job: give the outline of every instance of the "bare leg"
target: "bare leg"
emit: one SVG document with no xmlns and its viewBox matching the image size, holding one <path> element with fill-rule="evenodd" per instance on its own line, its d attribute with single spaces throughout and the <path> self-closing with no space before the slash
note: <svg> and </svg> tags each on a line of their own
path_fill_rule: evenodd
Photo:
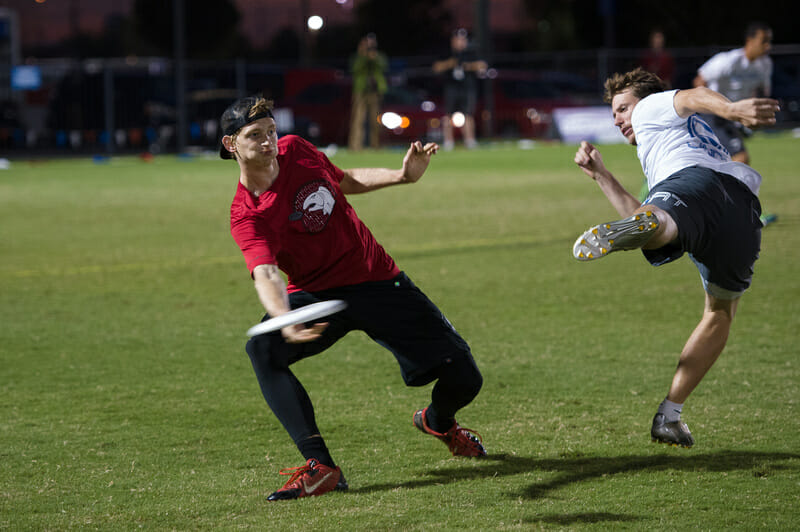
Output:
<svg viewBox="0 0 800 532">
<path fill-rule="evenodd" d="M 450 114 L 442 118 L 443 134 L 445 149 L 452 149 L 454 142 L 454 136 L 452 120 Z"/>
<path fill-rule="evenodd" d="M 374 149 L 379 149 L 379 136 L 380 132 L 379 127 L 378 118 L 380 114 L 380 96 L 376 93 L 367 95 L 367 112 L 366 116 L 368 125 L 369 137 L 369 146 Z"/>
<path fill-rule="evenodd" d="M 665 211 L 653 205 L 643 205 L 636 209 L 633 213 L 653 212 L 658 220 L 659 226 L 652 236 L 643 247 L 643 249 L 657 249 L 674 241 L 678 235 L 678 228 L 676 223 L 672 217 Z"/>
<path fill-rule="evenodd" d="M 354 95 L 352 103 L 351 120 L 350 124 L 349 139 L 348 145 L 351 150 L 359 150 L 363 148 L 364 129 L 364 121 L 366 110 L 366 103 L 362 95 Z"/>
<path fill-rule="evenodd" d="M 725 346 L 738 303 L 738 299 L 732 300 L 718 299 L 706 293 L 705 305 L 703 316 L 684 347 L 667 397 L 670 401 L 683 404 L 715 362 Z"/>
<path fill-rule="evenodd" d="M 473 115 L 466 115 L 465 120 L 464 129 L 463 127 L 464 139 L 465 144 L 468 148 L 472 148 L 476 145 L 475 134 L 475 121 Z"/>
</svg>

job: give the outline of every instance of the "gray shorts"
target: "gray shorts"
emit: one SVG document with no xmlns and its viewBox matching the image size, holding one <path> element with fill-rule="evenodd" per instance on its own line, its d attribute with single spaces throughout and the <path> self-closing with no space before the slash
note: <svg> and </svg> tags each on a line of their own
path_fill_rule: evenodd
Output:
<svg viewBox="0 0 800 532">
<path fill-rule="evenodd" d="M 657 266 L 677 259 L 688 252 L 701 274 L 705 290 L 712 296 L 722 299 L 736 299 L 751 285 L 754 264 L 759 256 L 762 224 L 760 220 L 761 210 L 759 199 L 742 183 L 734 177 L 705 168 L 697 166 L 683 169 L 656 185 L 649 193 L 643 204 L 649 204 L 659 207 L 671 215 L 678 227 L 678 239 L 669 245 L 653 250 L 642 250 L 649 263 Z"/>
<path fill-rule="evenodd" d="M 744 138 L 747 136 L 745 132 L 746 130 L 740 123 L 727 120 L 714 115 L 705 115 L 700 115 L 709 125 L 713 130 L 720 142 L 728 151 L 731 156 L 746 151 L 744 144 Z"/>
</svg>

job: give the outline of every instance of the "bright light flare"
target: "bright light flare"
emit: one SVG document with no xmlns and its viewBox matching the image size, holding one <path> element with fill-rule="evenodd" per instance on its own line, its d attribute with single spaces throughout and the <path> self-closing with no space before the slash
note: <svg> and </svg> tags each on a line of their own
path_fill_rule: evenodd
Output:
<svg viewBox="0 0 800 532">
<path fill-rule="evenodd" d="M 323 18 L 317 15 L 313 15 L 308 18 L 307 25 L 310 30 L 314 31 L 318 31 L 323 27 L 324 23 Z"/>
<path fill-rule="evenodd" d="M 466 116 L 461 112 L 455 112 L 452 116 L 452 123 L 454 127 L 460 128 L 464 126 L 466 122 Z"/>
<path fill-rule="evenodd" d="M 407 127 L 409 122 L 407 118 L 393 112 L 384 112 L 380 117 L 380 123 L 389 129 L 395 129 L 400 127 Z M 405 121 L 406 125 L 404 126 L 403 125 Z"/>
</svg>

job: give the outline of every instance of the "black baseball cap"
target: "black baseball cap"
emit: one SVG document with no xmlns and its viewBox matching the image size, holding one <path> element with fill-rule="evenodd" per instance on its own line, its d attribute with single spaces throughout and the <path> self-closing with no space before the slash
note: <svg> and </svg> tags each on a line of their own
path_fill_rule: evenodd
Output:
<svg viewBox="0 0 800 532">
<path fill-rule="evenodd" d="M 263 100 L 261 95 L 244 97 L 237 100 L 224 111 L 220 120 L 220 125 L 223 136 L 232 135 L 248 124 L 265 117 L 275 118 L 270 110 L 263 111 L 250 116 L 252 108 L 259 102 Z M 219 154 L 222 159 L 233 159 L 233 154 L 221 144 Z"/>
</svg>

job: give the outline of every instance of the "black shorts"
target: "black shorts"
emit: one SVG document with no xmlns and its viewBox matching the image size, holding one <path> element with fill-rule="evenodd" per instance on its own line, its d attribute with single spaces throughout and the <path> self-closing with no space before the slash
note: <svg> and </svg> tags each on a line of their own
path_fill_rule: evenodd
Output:
<svg viewBox="0 0 800 532">
<path fill-rule="evenodd" d="M 760 220 L 761 210 L 759 199 L 741 182 L 732 176 L 697 166 L 680 170 L 651 189 L 643 204 L 657 206 L 670 214 L 678 226 L 678 241 L 655 250 L 642 250 L 650 264 L 659 265 L 678 259 L 684 252 L 689 253 L 699 270 L 706 290 L 712 296 L 722 299 L 736 299 L 750 286 L 755 262 L 759 256 L 762 224 Z"/>
<path fill-rule="evenodd" d="M 317 341 L 298 344 L 287 344 L 279 331 L 251 338 L 253 352 L 262 353 L 270 359 L 270 365 L 277 368 L 286 367 L 302 359 L 321 353 L 352 330 L 361 330 L 392 353 L 399 364 L 404 382 L 411 386 L 420 386 L 435 380 L 438 368 L 445 362 L 461 357 L 472 357 L 470 348 L 436 306 L 403 272 L 391 280 L 370 282 L 324 290 L 312 293 L 300 291 L 289 294 L 290 307 L 294 309 L 324 300 L 341 299 L 348 303 L 346 310 L 316 321 L 330 323 Z"/>
<path fill-rule="evenodd" d="M 713 130 L 722 145 L 724 146 L 731 156 L 746 151 L 744 146 L 745 130 L 742 124 L 724 119 L 715 115 L 705 115 L 700 115 L 709 125 Z"/>
<path fill-rule="evenodd" d="M 477 93 L 476 88 L 465 84 L 461 86 L 453 85 L 448 85 L 445 89 L 445 109 L 447 116 L 459 111 L 472 117 L 475 113 L 477 102 Z"/>
</svg>

